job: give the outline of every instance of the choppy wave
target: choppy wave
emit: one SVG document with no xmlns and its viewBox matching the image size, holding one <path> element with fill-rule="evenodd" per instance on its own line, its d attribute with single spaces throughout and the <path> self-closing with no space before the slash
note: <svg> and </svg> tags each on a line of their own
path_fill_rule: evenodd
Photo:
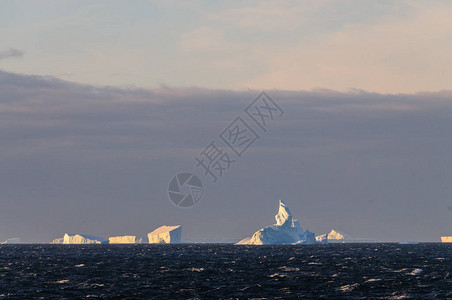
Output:
<svg viewBox="0 0 452 300">
<path fill-rule="evenodd" d="M 393 299 L 416 298 L 452 298 L 452 245 L 438 244 L 399 245 L 395 244 L 351 244 L 276 246 L 249 246 L 180 244 L 173 245 L 0 245 L 0 298 L 22 299 L 43 298 L 86 298 L 90 297 L 113 298 L 156 298 L 167 299 L 190 298 L 208 299 L 213 298 L 368 298 Z"/>
</svg>

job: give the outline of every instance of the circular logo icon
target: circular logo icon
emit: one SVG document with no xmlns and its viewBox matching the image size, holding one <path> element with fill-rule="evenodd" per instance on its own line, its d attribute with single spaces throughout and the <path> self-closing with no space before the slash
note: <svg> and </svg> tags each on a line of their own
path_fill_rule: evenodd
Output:
<svg viewBox="0 0 452 300">
<path fill-rule="evenodd" d="M 202 198 L 203 188 L 201 180 L 198 177 L 191 173 L 181 173 L 172 178 L 169 184 L 168 193 L 170 200 L 176 205 L 180 207 L 190 207 L 196 204 Z"/>
</svg>

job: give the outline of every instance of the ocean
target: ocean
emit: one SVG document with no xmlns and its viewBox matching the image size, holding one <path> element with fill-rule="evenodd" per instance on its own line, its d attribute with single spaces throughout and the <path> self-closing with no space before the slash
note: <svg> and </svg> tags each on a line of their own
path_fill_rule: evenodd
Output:
<svg viewBox="0 0 452 300">
<path fill-rule="evenodd" d="M 125 299 L 222 299 L 267 298 L 271 299 L 306 298 L 343 298 L 354 299 L 369 298 L 380 299 L 429 298 L 452 298 L 452 244 L 424 243 L 413 245 L 386 244 L 346 244 L 279 246 L 238 246 L 227 244 L 120 245 L 0 245 L 0 299 L 58 298 L 63 299 L 91 297 Z"/>
</svg>

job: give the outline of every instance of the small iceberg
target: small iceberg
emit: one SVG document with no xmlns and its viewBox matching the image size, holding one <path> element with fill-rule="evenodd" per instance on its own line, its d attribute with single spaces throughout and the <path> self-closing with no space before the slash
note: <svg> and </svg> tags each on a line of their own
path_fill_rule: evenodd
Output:
<svg viewBox="0 0 452 300">
<path fill-rule="evenodd" d="M 0 243 L 1 244 L 21 244 L 23 243 L 20 238 L 9 238 L 11 239 L 7 239 L 6 241 Z"/>
<path fill-rule="evenodd" d="M 329 233 L 317 236 L 316 237 L 316 241 L 322 243 L 374 243 L 378 242 L 375 239 L 371 238 L 355 238 L 348 234 L 344 233 L 344 232 L 332 229 Z"/>
<path fill-rule="evenodd" d="M 51 243 L 49 244 L 63 244 L 64 240 L 64 237 L 60 238 L 57 238 L 53 239 Z"/>
</svg>

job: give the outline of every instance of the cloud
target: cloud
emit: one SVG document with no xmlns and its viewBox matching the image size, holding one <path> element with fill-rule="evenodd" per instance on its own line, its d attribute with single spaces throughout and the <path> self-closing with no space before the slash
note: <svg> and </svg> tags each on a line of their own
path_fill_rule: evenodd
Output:
<svg viewBox="0 0 452 300">
<path fill-rule="evenodd" d="M 276 86 L 282 89 L 303 89 L 315 87 L 326 87 L 344 91 L 350 88 L 358 87 L 362 89 L 384 93 L 413 93 L 423 90 L 440 90 L 446 87 L 452 76 L 452 72 L 447 66 L 452 66 L 452 60 L 449 54 L 452 50 L 450 39 L 450 32 L 452 22 L 448 16 L 452 10 L 452 6 L 445 3 L 441 5 L 437 4 L 427 7 L 413 5 L 409 14 L 402 14 L 397 18 L 383 18 L 381 22 L 357 23 L 349 23 L 318 35 L 309 41 L 301 40 L 291 47 L 276 53 L 267 59 L 268 69 L 254 78 L 244 82 L 244 86 L 255 88 L 270 86 Z"/>
<path fill-rule="evenodd" d="M 0 59 L 4 59 L 16 57 L 23 57 L 24 54 L 25 53 L 17 49 L 13 48 L 9 48 L 9 49 L 2 51 L 0 51 Z"/>
<path fill-rule="evenodd" d="M 33 56 L 8 66 L 5 61 L 5 69 L 16 72 L 50 74 L 67 78 L 71 73 L 71 80 L 93 84 L 137 85 L 154 87 L 161 83 L 177 86 L 197 86 L 233 89 L 239 88 L 301 90 L 319 87 L 345 91 L 353 87 L 381 93 L 414 93 L 418 91 L 437 91 L 449 87 L 452 79 L 451 42 L 451 20 L 452 5 L 447 1 L 365 1 L 349 0 L 293 1 L 287 0 L 275 2 L 264 1 L 230 2 L 205 5 L 205 1 L 195 1 L 190 7 L 182 3 L 142 3 L 141 12 L 165 12 L 165 18 L 136 13 L 125 4 L 114 5 L 78 3 L 73 5 L 62 4 L 49 15 L 46 9 L 39 7 L 35 19 L 27 23 L 27 14 L 36 10 L 33 4 L 24 3 L 18 11 L 18 16 L 11 20 L 11 26 L 0 29 L 0 35 L 11 43 L 33 51 Z"/>
<path fill-rule="evenodd" d="M 198 52 L 198 56 L 209 53 L 209 66 L 213 66 L 219 61 L 217 72 L 223 66 L 235 66 L 229 70 L 241 70 L 247 74 L 246 78 L 234 76 L 237 80 L 235 86 L 243 88 L 260 89 L 271 88 L 297 90 L 301 89 L 324 88 L 346 91 L 351 88 L 357 88 L 384 93 L 413 93 L 424 90 L 437 91 L 446 88 L 452 77 L 450 31 L 452 24 L 449 17 L 452 7 L 448 2 L 413 2 L 409 1 L 364 3 L 359 1 L 328 1 L 308 2 L 284 1 L 275 5 L 269 2 L 252 2 L 208 14 L 208 18 L 211 23 L 207 33 L 202 27 L 186 35 L 200 38 L 189 39 L 193 45 L 191 49 Z M 223 53 L 226 48 L 229 52 Z"/>
<path fill-rule="evenodd" d="M 434 240 L 452 225 L 446 208 L 450 206 L 452 149 L 452 91 L 411 94 L 381 94 L 355 90 L 346 93 L 323 89 L 308 91 L 270 90 L 266 92 L 286 111 L 283 118 L 273 124 L 267 133 L 259 132 L 261 137 L 215 186 L 196 166 L 194 158 L 213 140 L 219 141 L 218 134 L 259 94 L 258 90 L 235 91 L 185 87 L 177 88 L 165 86 L 156 89 L 124 88 L 78 84 L 46 76 L 26 75 L 0 71 L 0 219 L 0 241 L 14 235 L 45 242 L 68 231 L 107 235 L 144 232 L 164 223 L 183 224 L 186 237 L 199 238 L 221 235 L 227 238 L 241 238 L 268 223 L 263 216 L 273 217 L 276 199 L 284 198 L 301 219 L 302 226 L 319 233 L 338 227 L 357 236 L 369 236 L 381 239 L 413 239 Z M 178 210 L 167 201 L 166 191 L 169 179 L 182 170 L 198 173 L 207 189 L 200 204 L 191 210 Z M 252 127 L 253 121 L 243 117 Z"/>
</svg>

